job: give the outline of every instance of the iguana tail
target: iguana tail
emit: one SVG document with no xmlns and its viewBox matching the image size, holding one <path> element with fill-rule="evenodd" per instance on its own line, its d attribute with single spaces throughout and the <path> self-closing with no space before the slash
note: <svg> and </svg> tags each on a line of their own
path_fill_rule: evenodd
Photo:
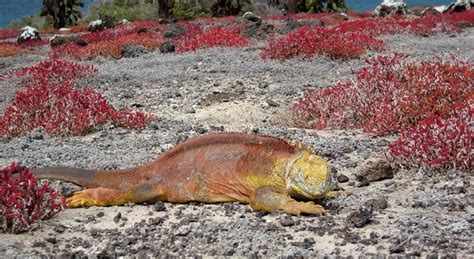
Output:
<svg viewBox="0 0 474 259">
<path fill-rule="evenodd" d="M 141 181 L 145 167 L 141 167 L 129 169 L 117 170 L 94 170 L 64 167 L 46 168 L 30 169 L 36 179 L 52 179 L 59 180 L 76 184 L 86 188 L 93 188 L 102 187 L 116 189 L 126 188 L 131 184 Z"/>
</svg>

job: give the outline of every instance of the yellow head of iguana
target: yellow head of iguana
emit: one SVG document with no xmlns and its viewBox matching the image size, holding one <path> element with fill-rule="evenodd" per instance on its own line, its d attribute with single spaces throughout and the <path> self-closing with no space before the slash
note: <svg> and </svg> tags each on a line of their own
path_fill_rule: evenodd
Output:
<svg viewBox="0 0 474 259">
<path fill-rule="evenodd" d="M 289 194 L 294 197 L 307 199 L 311 200 L 321 198 L 327 193 L 333 189 L 334 185 L 331 173 L 331 167 L 322 157 L 315 155 L 308 151 L 303 151 L 291 161 L 288 164 L 286 170 L 286 188 Z"/>
</svg>

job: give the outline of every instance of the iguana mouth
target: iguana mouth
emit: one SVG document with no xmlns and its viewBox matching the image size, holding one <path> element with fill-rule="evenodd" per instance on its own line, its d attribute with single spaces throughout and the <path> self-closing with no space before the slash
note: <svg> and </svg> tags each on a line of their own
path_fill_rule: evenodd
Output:
<svg viewBox="0 0 474 259">
<path fill-rule="evenodd" d="M 291 196 L 307 199 L 317 199 L 322 197 L 333 188 L 333 182 L 330 176 L 328 175 L 320 181 L 316 180 L 313 182 L 308 183 L 306 179 L 307 172 L 306 175 L 301 168 L 295 175 L 291 175 L 292 171 L 296 163 L 307 154 L 303 152 L 289 160 L 287 165 L 285 174 L 286 188 Z"/>
<path fill-rule="evenodd" d="M 293 188 L 291 188 L 290 192 L 296 196 L 297 196 L 308 199 L 317 199 L 323 197 L 325 193 L 327 193 L 331 189 L 333 184 L 331 180 L 319 183 L 314 184 L 310 184 L 306 183 L 304 175 L 302 171 L 299 171 L 293 180 L 293 186 L 295 186 L 299 189 L 293 191 Z"/>
</svg>

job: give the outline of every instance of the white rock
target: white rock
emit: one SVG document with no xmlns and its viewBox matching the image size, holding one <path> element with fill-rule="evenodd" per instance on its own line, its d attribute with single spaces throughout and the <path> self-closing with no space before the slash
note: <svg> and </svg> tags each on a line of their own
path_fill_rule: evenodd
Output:
<svg viewBox="0 0 474 259">
<path fill-rule="evenodd" d="M 31 40 L 41 40 L 41 38 L 37 29 L 33 27 L 29 26 L 26 26 L 21 29 L 21 34 L 17 39 L 17 43 L 22 43 Z"/>
<path fill-rule="evenodd" d="M 406 14 L 407 12 L 407 8 L 406 3 L 402 0 L 383 0 L 383 1 L 380 5 L 375 8 L 374 13 L 375 15 L 380 16 L 384 16 L 393 14 L 397 13 Z"/>
<path fill-rule="evenodd" d="M 127 19 L 123 19 L 119 21 L 118 24 L 129 24 L 130 23 Z"/>
<path fill-rule="evenodd" d="M 59 35 L 55 34 L 49 39 L 50 42 L 59 37 Z"/>
<path fill-rule="evenodd" d="M 32 39 L 36 38 L 36 35 L 38 35 L 38 30 L 35 28 L 30 26 L 26 26 L 22 28 L 21 31 L 22 32 L 20 36 L 21 37 L 25 39 Z"/>
<path fill-rule="evenodd" d="M 406 6 L 406 4 L 401 0 L 385 0 L 380 4 L 382 5 L 392 7 Z"/>
<path fill-rule="evenodd" d="M 261 17 L 258 16 L 251 12 L 248 12 L 244 13 L 242 17 L 244 17 L 242 18 L 248 21 L 255 22 L 261 21 Z"/>
<path fill-rule="evenodd" d="M 433 7 L 435 10 L 441 13 L 445 12 L 448 8 L 448 6 L 446 5 L 440 5 L 442 6 L 437 6 Z"/>
<path fill-rule="evenodd" d="M 95 27 L 100 26 L 103 22 L 102 20 L 98 19 L 99 20 L 92 21 L 89 23 L 89 27 Z"/>
</svg>

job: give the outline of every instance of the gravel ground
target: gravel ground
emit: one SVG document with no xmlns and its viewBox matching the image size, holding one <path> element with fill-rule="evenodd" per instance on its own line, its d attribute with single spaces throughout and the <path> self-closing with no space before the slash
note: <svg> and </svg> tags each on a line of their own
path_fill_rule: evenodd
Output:
<svg viewBox="0 0 474 259">
<path fill-rule="evenodd" d="M 363 59 L 342 62 L 320 57 L 311 62 L 296 60 L 286 62 L 262 61 L 258 55 L 264 43 L 257 43 L 253 46 L 240 49 L 207 49 L 190 53 L 161 55 L 157 52 L 120 60 L 98 59 L 88 63 L 98 67 L 99 75 L 80 83 L 95 87 L 117 108 L 131 107 L 154 113 L 158 119 L 144 130 L 130 130 L 107 125 L 87 135 L 78 137 L 51 137 L 38 130 L 25 136 L 3 141 L 0 153 L 0 164 L 5 165 L 17 160 L 30 167 L 55 166 L 71 166 L 83 168 L 126 168 L 146 163 L 184 139 L 209 132 L 224 131 L 246 131 L 272 135 L 300 141 L 313 147 L 335 167 L 339 188 L 354 194 L 322 201 L 328 212 L 326 216 L 289 216 L 277 211 L 269 214 L 251 211 L 249 206 L 235 203 L 219 204 L 181 204 L 158 203 L 151 205 L 131 205 L 120 207 L 67 209 L 48 221 L 42 222 L 35 231 L 18 235 L 0 234 L 0 256 L 76 255 L 115 256 L 126 255 L 160 255 L 271 256 L 382 255 L 399 254 L 419 256 L 474 256 L 474 238 L 470 233 L 474 231 L 473 184 L 471 176 L 457 172 L 447 172 L 441 175 L 429 175 L 416 171 L 401 170 L 381 181 L 368 182 L 357 177 L 357 172 L 384 147 L 391 138 L 375 138 L 358 131 L 319 131 L 291 128 L 288 112 L 291 105 L 309 86 L 321 87 L 352 78 L 352 72 L 364 64 Z M 456 36 L 443 35 L 426 38 L 403 35 L 383 37 L 392 51 L 407 53 L 418 59 L 453 53 L 472 62 L 474 58 L 474 28 Z M 39 55 L 11 58 L 0 58 L 0 72 L 34 64 L 45 58 Z M 0 82 L 0 112 L 6 107 L 17 89 L 8 82 Z"/>
</svg>

